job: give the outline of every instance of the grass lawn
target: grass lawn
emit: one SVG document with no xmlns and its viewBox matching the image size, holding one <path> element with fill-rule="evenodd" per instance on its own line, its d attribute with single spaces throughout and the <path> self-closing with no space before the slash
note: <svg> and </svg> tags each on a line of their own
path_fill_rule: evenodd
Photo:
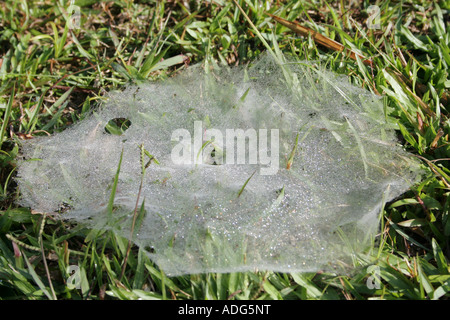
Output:
<svg viewBox="0 0 450 320">
<path fill-rule="evenodd" d="M 105 1 L 78 0 L 73 3 L 63 0 L 18 1 L 4 0 L 0 5 L 0 299 L 270 299 L 409 299 L 448 299 L 450 295 L 450 190 L 449 103 L 450 28 L 449 21 L 450 1 L 321 1 L 271 1 L 267 0 L 211 1 L 137 1 L 127 0 Z M 355 261 L 355 270 L 350 276 L 324 272 L 287 274 L 261 271 L 223 274 L 215 273 L 168 277 L 136 246 L 127 254 L 127 240 L 108 232 L 98 235 L 80 227 L 16 205 L 19 192 L 14 180 L 21 141 L 61 131 L 88 115 L 107 92 L 131 82 L 163 80 L 197 62 L 221 65 L 239 65 L 251 61 L 274 44 L 272 33 L 280 50 L 302 59 L 319 61 L 329 69 L 348 76 L 354 84 L 384 97 L 384 104 L 395 110 L 388 116 L 398 123 L 398 136 L 405 148 L 419 158 L 427 173 L 422 182 L 384 208 L 377 249 L 372 252 L 375 262 L 368 266 L 362 261 Z M 268 13 L 301 24 L 353 51 L 356 57 L 334 50 L 313 35 L 300 35 L 276 21 Z M 72 281 L 80 279 L 76 289 Z"/>
</svg>

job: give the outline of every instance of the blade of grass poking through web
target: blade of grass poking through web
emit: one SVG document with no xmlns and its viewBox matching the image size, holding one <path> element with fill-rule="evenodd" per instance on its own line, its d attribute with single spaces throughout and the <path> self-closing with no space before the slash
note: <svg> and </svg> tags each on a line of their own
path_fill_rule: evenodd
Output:
<svg viewBox="0 0 450 320">
<path fill-rule="evenodd" d="M 290 69 L 285 68 L 284 65 L 285 60 L 283 55 L 279 49 L 274 36 L 273 39 L 274 44 L 276 52 L 274 52 L 270 46 L 259 31 L 245 12 L 237 2 L 236 0 L 233 0 L 235 4 L 244 16 L 253 29 L 260 40 L 272 56 L 277 64 L 281 67 L 284 76 L 287 83 L 292 86 L 293 75 Z"/>
<path fill-rule="evenodd" d="M 426 247 L 413 238 L 409 235 L 404 232 L 398 225 L 398 224 L 393 222 L 392 220 L 388 219 L 389 225 L 401 236 L 406 240 L 419 247 L 425 250 L 425 251 L 429 251 L 430 249 Z"/>
<path fill-rule="evenodd" d="M 258 215 L 257 215 L 248 223 L 254 223 L 262 219 L 267 217 L 275 211 L 280 205 L 285 198 L 285 186 L 283 186 L 280 190 L 276 191 L 278 192 L 278 196 L 277 197 L 270 207 L 266 210 L 265 210 Z"/>
<path fill-rule="evenodd" d="M 15 94 L 15 83 L 12 90 L 12 91 L 7 103 L 6 108 L 4 112 L 4 117 L 2 125 L 0 131 L 0 150 L 4 139 L 6 130 L 12 110 L 12 105 Z"/>
<path fill-rule="evenodd" d="M 143 186 L 144 178 L 146 170 L 153 160 L 158 164 L 159 164 L 155 157 L 146 150 L 142 144 L 138 146 L 140 150 L 141 174 L 141 179 L 135 207 L 133 214 L 132 226 L 131 227 L 130 236 L 126 253 L 123 263 L 120 278 L 118 279 L 122 279 L 125 271 L 127 262 L 131 248 L 131 244 L 133 239 L 136 222 L 138 215 L 138 208 L 141 194 Z M 143 201 L 140 212 L 142 213 L 143 210 L 145 210 L 144 203 Z M 148 161 L 145 165 L 145 155 L 150 159 Z"/>
<path fill-rule="evenodd" d="M 299 133 L 297 133 L 295 144 L 290 154 L 289 158 L 287 162 L 286 169 L 289 170 L 291 168 L 294 158 L 295 155 L 298 147 L 299 137 Z"/>
<path fill-rule="evenodd" d="M 112 217 L 114 202 L 116 192 L 119 178 L 120 171 L 123 158 L 123 149 L 122 149 L 119 162 L 116 173 L 114 179 L 111 192 L 110 197 L 107 208 L 108 219 L 112 219 Z"/>
<path fill-rule="evenodd" d="M 75 87 L 72 87 L 67 91 L 53 104 L 52 108 L 59 109 L 55 115 L 54 114 L 52 118 L 42 129 L 40 129 L 45 131 L 53 127 L 54 125 L 59 119 L 61 115 L 68 103 L 68 101 L 64 102 L 70 95 Z"/>
<path fill-rule="evenodd" d="M 238 194 L 238 197 L 240 197 L 240 196 L 244 190 L 246 186 L 250 180 L 256 172 L 256 170 L 255 170 L 250 177 L 246 180 L 244 184 L 240 190 Z"/>
</svg>

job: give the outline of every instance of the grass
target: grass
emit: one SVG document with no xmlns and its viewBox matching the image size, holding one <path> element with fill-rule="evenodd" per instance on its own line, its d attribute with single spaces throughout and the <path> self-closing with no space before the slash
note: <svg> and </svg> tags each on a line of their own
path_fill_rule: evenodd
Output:
<svg viewBox="0 0 450 320">
<path fill-rule="evenodd" d="M 317 2 L 244 0 L 237 1 L 246 15 L 231 1 L 134 1 L 117 0 L 113 2 L 80 0 L 74 2 L 80 9 L 81 27 L 71 29 L 68 19 L 69 1 L 6 1 L 0 3 L 0 167 L 0 299 L 372 299 L 448 299 L 450 295 L 450 231 L 449 100 L 450 30 L 448 21 L 450 6 L 449 1 L 377 1 L 380 11 L 379 22 L 368 13 L 369 1 L 357 1 L 350 7 L 348 1 Z M 351 275 L 338 275 L 329 273 L 287 274 L 260 271 L 241 273 L 188 275 L 168 278 L 140 249 L 133 247 L 128 254 L 128 240 L 106 231 L 87 230 L 61 221 L 50 215 L 17 206 L 14 201 L 19 195 L 14 181 L 15 169 L 22 140 L 57 132 L 84 118 L 97 104 L 106 92 L 128 83 L 167 78 L 197 62 L 204 61 L 205 65 L 233 65 L 246 63 L 259 55 L 269 43 L 273 50 L 296 54 L 300 59 L 317 60 L 338 73 L 348 75 L 353 83 L 383 96 L 389 120 L 398 124 L 398 134 L 405 148 L 419 157 L 427 171 L 425 179 L 400 198 L 386 205 L 381 216 L 382 227 L 378 239 L 379 245 L 372 254 L 377 260 L 369 266 L 356 260 L 357 267 Z M 295 20 L 371 60 L 374 67 L 316 44 L 311 37 L 300 37 L 268 16 L 265 11 L 290 21 Z M 368 19 L 381 25 L 379 29 L 368 29 Z"/>
</svg>

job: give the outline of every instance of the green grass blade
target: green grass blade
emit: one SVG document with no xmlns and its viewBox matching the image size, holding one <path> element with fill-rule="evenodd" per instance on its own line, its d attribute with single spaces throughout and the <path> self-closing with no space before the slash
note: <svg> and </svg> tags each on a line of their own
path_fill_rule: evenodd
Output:
<svg viewBox="0 0 450 320">
<path fill-rule="evenodd" d="M 9 123 L 9 119 L 11 115 L 12 110 L 12 106 L 15 94 L 15 83 L 13 87 L 13 88 L 4 112 L 3 122 L 0 131 L 0 150 L 2 145 L 4 141 L 7 127 Z"/>
<path fill-rule="evenodd" d="M 238 193 L 238 197 L 240 197 L 244 190 L 246 186 L 250 180 L 256 172 L 256 170 L 255 170 L 250 177 L 246 180 L 244 184 Z"/>
<path fill-rule="evenodd" d="M 41 290 L 48 298 L 50 300 L 55 300 L 54 298 L 49 292 L 43 283 L 38 275 L 35 271 L 33 267 L 30 263 L 24 252 L 22 251 L 23 256 L 28 268 L 29 273 L 32 277 L 35 282 Z"/>
<path fill-rule="evenodd" d="M 114 179 L 111 192 L 110 197 L 107 208 L 107 213 L 109 218 L 111 219 L 112 217 L 113 209 L 114 205 L 114 201 L 118 184 L 120 171 L 123 158 L 123 149 L 122 149 L 119 162 L 116 173 Z"/>
</svg>

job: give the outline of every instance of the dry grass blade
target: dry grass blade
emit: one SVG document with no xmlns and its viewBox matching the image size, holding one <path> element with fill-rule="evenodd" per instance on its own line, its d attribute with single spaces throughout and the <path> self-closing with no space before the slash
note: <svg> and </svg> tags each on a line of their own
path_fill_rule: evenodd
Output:
<svg viewBox="0 0 450 320">
<path fill-rule="evenodd" d="M 279 17 L 266 12 L 266 14 L 270 16 L 279 23 L 285 26 L 295 32 L 304 36 L 311 35 L 312 39 L 317 43 L 329 49 L 340 52 L 343 51 L 347 53 L 349 57 L 355 60 L 357 59 L 357 55 L 363 62 L 363 63 L 372 67 L 374 66 L 372 60 L 366 58 L 360 55 L 349 49 L 345 48 L 342 44 L 323 35 L 314 30 L 307 27 L 302 26 L 297 23 L 289 21 Z"/>
</svg>

